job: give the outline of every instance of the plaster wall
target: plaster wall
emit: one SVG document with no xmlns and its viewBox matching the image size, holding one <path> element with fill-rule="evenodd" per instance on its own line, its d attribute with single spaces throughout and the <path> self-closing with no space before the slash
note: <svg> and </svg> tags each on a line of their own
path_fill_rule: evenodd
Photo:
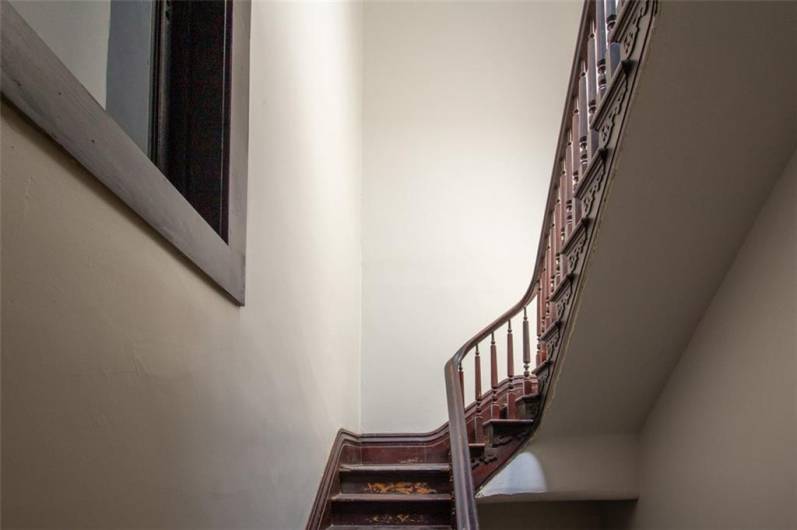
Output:
<svg viewBox="0 0 797 530">
<path fill-rule="evenodd" d="M 365 6 L 364 61 L 363 314 L 363 428 L 368 431 L 426 431 L 439 427 L 447 418 L 442 370 L 444 363 L 473 334 L 517 301 L 530 283 L 581 8 L 579 2 L 368 2 Z M 472 396 L 472 372 L 467 371 L 466 394 Z"/>
<path fill-rule="evenodd" d="M 304 525 L 335 432 L 341 427 L 360 429 L 361 7 L 356 4 L 253 2 L 252 14 L 247 305 L 240 309 L 58 147 L 4 102 L 2 109 L 2 481 L 3 528 L 253 528 L 294 530 Z"/>
</svg>

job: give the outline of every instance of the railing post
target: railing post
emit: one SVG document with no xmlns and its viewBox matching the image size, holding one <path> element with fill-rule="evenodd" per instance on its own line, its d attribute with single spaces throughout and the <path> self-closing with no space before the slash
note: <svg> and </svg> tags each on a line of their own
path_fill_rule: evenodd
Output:
<svg viewBox="0 0 797 530">
<path fill-rule="evenodd" d="M 481 361 L 478 342 L 475 347 L 474 364 L 475 381 L 474 388 L 476 408 L 473 418 L 474 441 L 478 443 L 483 439 L 482 420 L 482 412 L 481 365 Z"/>
<path fill-rule="evenodd" d="M 578 109 L 579 119 L 578 126 L 579 156 L 580 172 L 581 178 L 583 178 L 588 162 L 589 155 L 588 150 L 588 131 L 589 127 L 588 123 L 587 80 L 587 68 L 585 60 L 580 62 L 580 74 L 578 88 Z"/>
<path fill-rule="evenodd" d="M 490 417 L 493 419 L 500 417 L 500 407 L 498 401 L 498 377 L 497 348 L 495 340 L 494 331 L 491 335 L 490 351 L 491 369 L 491 390 L 492 388 L 490 411 Z"/>
<path fill-rule="evenodd" d="M 595 47 L 596 53 L 597 87 L 598 93 L 597 97 L 600 99 L 606 91 L 607 85 L 607 66 L 606 62 L 607 48 L 607 40 L 606 19 L 605 0 L 596 0 L 595 23 L 596 32 Z"/>
<path fill-rule="evenodd" d="M 620 64 L 620 47 L 619 43 L 609 42 L 607 50 L 609 73 L 610 77 L 613 76 Z M 604 0 L 606 8 L 606 16 L 607 38 L 616 24 L 617 20 L 617 5 L 615 0 Z"/>
<path fill-rule="evenodd" d="M 506 321 L 508 326 L 507 335 L 507 376 L 508 380 L 507 403 L 507 418 L 512 419 L 516 418 L 515 398 L 516 398 L 514 387 L 514 339 L 512 329 L 511 318 Z"/>
<path fill-rule="evenodd" d="M 579 180 L 580 170 L 579 137 L 579 126 L 580 120 L 579 115 L 578 96 L 576 94 L 571 104 L 572 106 L 572 119 L 570 131 L 571 137 L 570 154 L 572 175 L 571 177 L 575 185 Z M 575 218 L 574 222 L 578 220 Z"/>
<path fill-rule="evenodd" d="M 591 32 L 588 39 L 587 52 L 587 101 L 588 119 L 586 120 L 587 134 L 588 141 L 587 142 L 588 160 L 591 161 L 598 147 L 598 132 L 589 127 L 597 107 L 597 78 L 596 55 L 596 24 L 593 19 L 591 26 Z"/>
<path fill-rule="evenodd" d="M 572 159 L 573 151 L 572 147 L 573 139 L 573 134 L 571 129 L 567 134 L 568 142 L 565 148 L 564 165 L 563 171 L 564 173 L 564 182 L 566 182 L 568 193 L 566 225 L 565 236 L 568 237 L 572 233 L 574 224 L 574 205 L 572 171 L 573 163 Z"/>
<path fill-rule="evenodd" d="M 524 305 L 523 312 L 522 334 L 523 344 L 523 363 L 524 367 L 523 378 L 523 394 L 526 395 L 530 393 L 530 378 L 531 374 L 530 370 L 531 358 L 530 329 L 527 313 L 527 309 Z"/>
</svg>

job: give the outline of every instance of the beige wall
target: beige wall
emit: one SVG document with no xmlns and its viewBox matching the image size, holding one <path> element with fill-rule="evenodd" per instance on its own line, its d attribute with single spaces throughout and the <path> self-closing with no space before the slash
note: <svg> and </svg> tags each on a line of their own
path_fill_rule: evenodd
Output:
<svg viewBox="0 0 797 530">
<path fill-rule="evenodd" d="M 247 306 L 238 309 L 82 169 L 6 105 L 2 109 L 2 359 L 3 505 L 4 527 L 95 528 L 249 528 L 295 530 L 304 524 L 334 433 L 340 426 L 359 429 L 360 335 L 360 63 L 361 7 L 349 4 L 300 4 L 255 2 L 253 7 Z"/>
<path fill-rule="evenodd" d="M 636 528 L 686 529 L 691 528 L 797 529 L 797 275 L 797 158 L 796 154 L 772 193 L 647 420 L 641 436 L 640 496 L 631 527 Z"/>
<path fill-rule="evenodd" d="M 419 431 L 437 428 L 446 418 L 442 369 L 446 360 L 474 333 L 519 299 L 530 280 L 576 35 L 580 5 L 576 2 L 371 2 L 365 8 L 363 251 L 363 428 L 370 431 Z"/>
</svg>

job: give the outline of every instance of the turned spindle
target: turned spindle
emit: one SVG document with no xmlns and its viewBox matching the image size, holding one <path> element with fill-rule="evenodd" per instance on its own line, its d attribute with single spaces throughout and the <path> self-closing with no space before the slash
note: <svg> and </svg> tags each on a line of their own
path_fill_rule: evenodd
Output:
<svg viewBox="0 0 797 530">
<path fill-rule="evenodd" d="M 497 398 L 498 398 L 498 373 L 497 350 L 497 346 L 495 340 L 495 334 L 491 332 L 490 354 L 491 372 L 490 377 L 492 394 L 491 398 L 491 408 L 490 412 L 491 418 L 498 418 L 500 415 L 500 409 Z"/>
</svg>

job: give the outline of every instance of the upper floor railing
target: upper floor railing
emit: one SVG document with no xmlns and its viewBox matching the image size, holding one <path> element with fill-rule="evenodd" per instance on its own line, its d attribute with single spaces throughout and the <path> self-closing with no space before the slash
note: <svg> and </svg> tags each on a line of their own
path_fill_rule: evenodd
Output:
<svg viewBox="0 0 797 530">
<path fill-rule="evenodd" d="M 614 99 L 614 78 L 624 71 L 623 56 L 629 55 L 615 36 L 620 15 L 625 19 L 632 8 L 650 0 L 587 0 L 583 8 L 549 190 L 547 205 L 532 279 L 526 292 L 518 302 L 468 340 L 445 365 L 445 374 L 457 529 L 476 530 L 478 526 L 471 471 L 468 432 L 464 411 L 464 359 L 473 352 L 474 396 L 478 412 L 473 421 L 498 418 L 502 407 L 497 401 L 499 350 L 506 356 L 507 375 L 511 378 L 514 371 L 514 336 L 520 322 L 523 366 L 523 388 L 511 389 L 503 399 L 511 400 L 537 386 L 536 376 L 549 367 L 551 336 L 559 332 L 564 304 L 558 302 L 577 265 L 570 247 L 586 244 L 585 228 L 595 195 L 581 193 L 591 179 L 593 169 L 605 155 L 606 130 L 596 130 L 596 116 L 606 114 L 607 99 Z M 478 345 L 489 340 L 491 389 L 482 392 L 481 352 Z M 532 365 L 529 307 L 536 299 L 536 354 Z M 514 409 L 510 400 L 506 409 L 510 415 Z M 501 347 L 504 333 L 506 337 L 505 348 Z"/>
</svg>

